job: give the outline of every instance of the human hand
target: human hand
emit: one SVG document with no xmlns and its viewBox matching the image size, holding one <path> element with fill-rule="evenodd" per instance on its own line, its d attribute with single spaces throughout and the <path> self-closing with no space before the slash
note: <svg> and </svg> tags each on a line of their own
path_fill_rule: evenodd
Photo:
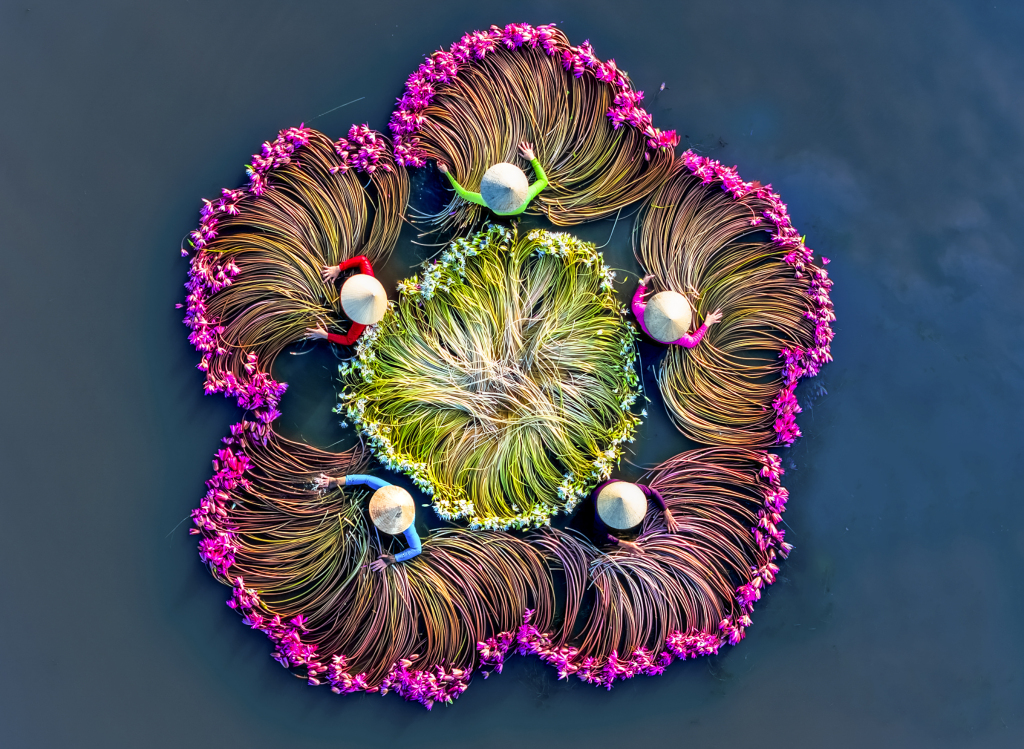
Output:
<svg viewBox="0 0 1024 749">
<path fill-rule="evenodd" d="M 447 174 L 449 170 L 447 166 L 444 162 L 437 161 L 437 167 L 438 171 L 443 174 Z"/>
<path fill-rule="evenodd" d="M 331 266 L 325 266 L 322 270 L 322 277 L 324 282 L 331 283 L 337 280 L 341 273 L 340 267 L 336 265 Z"/>
<path fill-rule="evenodd" d="M 642 554 L 643 552 L 642 548 L 635 542 L 624 540 L 619 540 L 619 547 L 631 554 L 638 555 Z"/>
<path fill-rule="evenodd" d="M 650 274 L 647 274 L 641 279 L 640 284 L 645 286 L 649 284 L 651 280 L 653 280 L 654 276 Z"/>
<path fill-rule="evenodd" d="M 678 520 L 675 519 L 670 510 L 666 509 L 664 512 L 664 517 L 666 528 L 669 533 L 677 533 L 681 530 L 681 526 Z"/>
<path fill-rule="evenodd" d="M 393 558 L 389 555 L 383 555 L 369 564 L 370 571 L 378 572 L 383 571 L 389 564 L 393 563 Z"/>
<path fill-rule="evenodd" d="M 328 476 L 324 473 L 321 473 L 316 481 L 317 487 L 324 490 L 328 490 L 334 487 L 341 487 L 346 485 L 346 477 L 332 477 Z"/>
<path fill-rule="evenodd" d="M 518 146 L 524 158 L 529 161 L 533 161 L 536 157 L 532 144 L 526 141 L 522 141 Z"/>
<path fill-rule="evenodd" d="M 324 329 L 319 327 L 317 328 L 307 328 L 306 338 L 315 339 L 326 339 L 328 334 Z"/>
<path fill-rule="evenodd" d="M 720 309 L 718 309 L 707 315 L 705 319 L 705 325 L 710 326 L 717 323 L 721 321 L 722 317 L 722 313 Z"/>
</svg>

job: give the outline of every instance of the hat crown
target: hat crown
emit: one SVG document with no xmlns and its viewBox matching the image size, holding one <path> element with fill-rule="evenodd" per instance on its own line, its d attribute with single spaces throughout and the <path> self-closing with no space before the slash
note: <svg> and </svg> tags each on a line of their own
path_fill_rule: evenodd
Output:
<svg viewBox="0 0 1024 749">
<path fill-rule="evenodd" d="M 647 497 L 637 484 L 621 481 L 615 481 L 602 488 L 597 497 L 597 512 L 602 521 L 610 527 L 621 530 L 633 528 L 643 520 L 647 509 Z"/>
<path fill-rule="evenodd" d="M 663 291 L 653 296 L 647 303 L 644 309 L 644 323 L 651 336 L 660 342 L 669 343 L 676 341 L 690 330 L 693 320 L 693 313 L 691 305 L 683 295 L 674 291 Z"/>
<path fill-rule="evenodd" d="M 513 164 L 505 162 L 501 162 L 491 166 L 485 173 L 481 181 L 480 194 L 487 206 L 496 212 L 505 213 L 515 210 L 526 200 L 529 192 L 529 184 L 526 174 L 520 168 Z"/>
<path fill-rule="evenodd" d="M 340 297 L 342 308 L 347 316 L 355 322 L 364 325 L 374 325 L 382 319 L 387 309 L 387 294 L 383 287 L 375 277 L 365 274 L 356 274 L 347 279 L 342 286 Z"/>
<path fill-rule="evenodd" d="M 404 488 L 388 484 L 375 491 L 371 498 L 369 508 L 371 520 L 380 531 L 393 535 L 404 532 L 412 525 L 415 515 L 415 506 L 412 496 Z"/>
</svg>

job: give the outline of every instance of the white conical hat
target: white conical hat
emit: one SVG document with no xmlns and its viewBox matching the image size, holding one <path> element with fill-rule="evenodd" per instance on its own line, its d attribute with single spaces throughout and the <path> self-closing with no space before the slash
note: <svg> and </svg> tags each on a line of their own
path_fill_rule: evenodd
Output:
<svg viewBox="0 0 1024 749">
<path fill-rule="evenodd" d="M 529 185 L 527 177 L 523 170 L 513 164 L 503 162 L 492 165 L 485 173 L 481 181 L 480 192 L 481 196 L 489 208 L 499 213 L 507 213 L 516 209 L 526 200 L 529 190 Z"/>
<path fill-rule="evenodd" d="M 647 498 L 643 492 L 636 484 L 622 481 L 614 481 L 603 488 L 599 493 L 597 499 L 597 512 L 604 523 L 613 528 L 623 530 L 633 528 L 643 520 L 647 509 Z"/>
<path fill-rule="evenodd" d="M 648 302 L 643 313 L 645 326 L 652 337 L 661 342 L 668 343 L 675 341 L 688 332 L 692 324 L 692 309 L 685 296 L 673 291 L 663 291 L 653 296 Z"/>
<path fill-rule="evenodd" d="M 412 496 L 403 488 L 393 485 L 386 485 L 375 491 L 370 500 L 369 509 L 371 519 L 375 526 L 381 531 L 392 535 L 402 533 L 412 525 L 415 515 L 415 505 Z"/>
<path fill-rule="evenodd" d="M 345 281 L 340 292 L 341 305 L 347 316 L 356 323 L 367 325 L 377 324 L 383 317 L 387 308 L 387 295 L 381 283 L 375 277 L 365 274 L 358 274 L 352 276 Z"/>
</svg>

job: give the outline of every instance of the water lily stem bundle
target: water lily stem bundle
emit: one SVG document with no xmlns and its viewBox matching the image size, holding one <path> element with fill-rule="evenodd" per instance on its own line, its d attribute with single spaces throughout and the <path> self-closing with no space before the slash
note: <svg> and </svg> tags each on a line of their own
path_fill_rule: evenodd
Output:
<svg viewBox="0 0 1024 749">
<path fill-rule="evenodd" d="M 549 625 L 554 611 L 554 591 L 541 550 L 507 534 L 453 529 L 434 532 L 426 538 L 422 555 L 377 573 L 366 565 L 388 549 L 391 538 L 375 532 L 366 513 L 367 492 L 316 488 L 320 473 L 335 476 L 364 470 L 368 454 L 361 449 L 333 454 L 273 435 L 265 442 L 251 439 L 243 423 L 218 456 L 218 472 L 205 505 L 210 512 L 197 511 L 197 522 L 205 539 L 201 548 L 216 577 L 235 586 L 239 577 L 260 606 L 243 611 L 249 624 L 275 637 L 281 622 L 295 622 L 291 638 L 279 636 L 277 659 L 289 667 L 304 666 L 314 679 L 327 680 L 328 664 L 342 657 L 346 674 L 356 674 L 361 689 L 378 689 L 404 660 L 414 663 L 417 672 L 437 667 L 472 671 L 477 661 L 477 642 L 521 623 L 525 611 L 531 607 L 539 620 Z M 216 556 L 217 549 L 231 549 L 227 555 Z"/>
<path fill-rule="evenodd" d="M 767 188 L 737 180 L 734 171 L 689 153 L 680 161 L 676 175 L 653 195 L 636 225 L 635 237 L 638 259 L 654 277 L 654 291 L 673 290 L 689 298 L 700 320 L 716 309 L 723 310 L 723 322 L 711 327 L 701 344 L 691 349 L 670 345 L 658 373 L 658 384 L 671 419 L 685 435 L 701 443 L 756 447 L 790 442 L 799 434 L 792 417 L 799 409 L 791 392 L 800 376 L 816 373 L 819 362 L 827 361 L 831 327 L 815 318 L 832 316 L 826 287 L 822 293 L 824 307 L 816 301 L 824 271 L 810 264 L 810 253 L 789 223 L 784 204 Z M 801 366 L 787 366 L 795 358 Z"/>
<path fill-rule="evenodd" d="M 333 142 L 319 131 L 294 127 L 254 158 L 248 191 L 225 191 L 225 198 L 205 204 L 202 228 L 192 238 L 199 252 L 193 257 L 190 275 L 187 324 L 193 329 L 192 340 L 204 354 L 200 368 L 207 371 L 207 391 L 237 396 L 242 407 L 257 409 L 257 417 L 269 423 L 276 415 L 274 407 L 282 389 L 269 378 L 274 359 L 286 346 L 302 339 L 310 326 L 337 330 L 348 324 L 340 304 L 337 287 L 321 280 L 322 268 L 363 253 L 373 260 L 386 258 L 398 238 L 409 190 L 406 170 L 395 163 L 385 138 L 360 125 L 350 130 L 350 138 Z"/>
<path fill-rule="evenodd" d="M 550 638 L 555 646 L 571 646 L 567 661 L 559 666 L 575 668 L 592 658 L 587 672 L 605 667 L 614 653 L 624 664 L 639 653 L 658 653 L 675 638 L 700 636 L 715 644 L 729 640 L 723 629 L 747 626 L 752 603 L 774 576 L 774 560 L 790 551 L 776 525 L 785 503 L 785 492 L 774 479 L 766 479 L 765 465 L 775 468 L 774 457 L 756 450 L 722 447 L 685 452 L 657 466 L 641 480 L 659 491 L 682 529 L 677 533 L 667 533 L 661 512 L 653 508 L 647 514 L 636 541 L 643 551 L 638 555 L 624 549 L 600 550 L 576 533 L 544 528 L 529 539 L 545 551 L 565 576 L 565 613 L 560 632 Z"/>
<path fill-rule="evenodd" d="M 430 105 L 417 114 L 399 110 L 391 125 L 397 134 L 409 131 L 397 123 L 403 115 L 418 123 L 414 131 L 422 158 L 445 162 L 459 183 L 476 190 L 486 169 L 499 162 L 517 163 L 517 145 L 524 140 L 533 144 L 550 183 L 526 212 L 546 215 L 555 225 L 571 225 L 608 216 L 651 193 L 671 173 L 676 135 L 655 130 L 648 114 L 637 106 L 644 94 L 634 91 L 625 72 L 597 59 L 588 44 L 572 48 L 562 32 L 552 27 L 531 28 L 521 24 L 468 36 L 449 53 L 440 51 L 410 79 L 408 99 L 417 102 L 423 98 L 421 78 L 428 80 Z M 486 215 L 485 209 L 456 198 L 431 219 L 444 227 L 472 225 Z M 438 73 L 447 66 L 456 73 Z"/>
<path fill-rule="evenodd" d="M 344 368 L 342 409 L 353 419 L 385 466 L 408 473 L 434 500 L 436 509 L 443 518 L 465 517 L 474 527 L 498 529 L 542 525 L 557 510 L 571 510 L 598 480 L 607 477 L 639 420 L 629 411 L 637 396 L 633 332 L 613 294 L 611 273 L 592 246 L 569 236 L 537 231 L 522 238 L 501 226 L 492 226 L 469 240 L 457 240 L 436 264 L 427 265 L 421 276 L 404 282 L 398 308 L 360 342 L 355 363 Z"/>
</svg>

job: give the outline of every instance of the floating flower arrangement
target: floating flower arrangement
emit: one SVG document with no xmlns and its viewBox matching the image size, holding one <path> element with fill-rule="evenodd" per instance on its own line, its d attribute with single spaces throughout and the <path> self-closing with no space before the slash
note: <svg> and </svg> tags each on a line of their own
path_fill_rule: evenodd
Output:
<svg viewBox="0 0 1024 749">
<path fill-rule="evenodd" d="M 600 480 L 607 479 L 640 421 L 631 410 L 639 395 L 634 330 L 613 290 L 614 275 L 593 246 L 567 234 L 536 230 L 520 238 L 514 229 L 489 224 L 483 231 L 452 243 L 436 262 L 427 262 L 419 275 L 400 283 L 401 296 L 391 313 L 357 346 L 355 359 L 341 366 L 343 397 L 337 409 L 355 424 L 384 468 L 408 474 L 423 492 L 432 497 L 436 513 L 444 520 L 464 519 L 472 529 L 521 529 L 546 525 L 555 512 L 570 512 Z"/>
<path fill-rule="evenodd" d="M 675 157 L 676 133 L 657 129 L 625 72 L 550 26 L 510 25 L 467 34 L 446 50 L 436 51 L 410 77 L 390 123 L 391 138 L 360 124 L 336 140 L 304 126 L 282 130 L 246 167 L 248 183 L 207 202 L 182 254 L 190 256 L 185 319 L 207 391 L 232 397 L 247 413 L 225 438 L 193 522 L 201 559 L 232 592 L 227 604 L 272 641 L 271 658 L 312 685 L 348 692 L 394 693 L 427 706 L 452 703 L 476 675 L 497 674 L 511 655 L 534 655 L 566 677 L 608 688 L 621 679 L 662 673 L 672 661 L 711 655 L 744 639 L 757 603 L 791 549 L 780 526 L 788 498 L 780 458 L 764 448 L 785 447 L 798 438 L 796 384 L 831 360 L 834 315 L 828 274 L 793 226 L 786 206 L 775 192 L 692 150 Z M 485 222 L 485 208 L 457 196 L 439 213 L 418 218 L 431 229 L 456 235 L 443 252 L 403 282 L 380 323 L 369 324 L 340 368 L 338 414 L 361 435 L 360 446 L 337 454 L 279 436 L 273 426 L 286 385 L 270 374 L 275 357 L 310 333 L 347 324 L 337 286 L 327 280 L 342 261 L 385 261 L 409 212 L 409 169 L 443 161 L 463 184 L 477 185 L 490 165 L 515 159 L 518 143 L 533 140 L 549 183 L 526 209 L 558 226 L 576 225 L 639 203 L 635 249 L 656 290 L 684 296 L 699 319 L 721 308 L 722 317 L 694 347 L 670 346 L 657 372 L 661 400 L 678 431 L 705 447 L 679 454 L 652 469 L 643 480 L 660 495 L 679 527 L 670 533 L 661 512 L 649 508 L 632 551 L 601 548 L 577 532 L 549 526 L 554 516 L 572 514 L 595 485 L 610 476 L 641 425 L 636 335 L 600 252 L 570 234 Z M 446 527 L 429 532 L 419 555 L 377 571 L 369 565 L 391 548 L 369 523 L 366 492 L 324 483 L 324 477 L 388 470 L 404 473 L 428 496 Z"/>
</svg>

